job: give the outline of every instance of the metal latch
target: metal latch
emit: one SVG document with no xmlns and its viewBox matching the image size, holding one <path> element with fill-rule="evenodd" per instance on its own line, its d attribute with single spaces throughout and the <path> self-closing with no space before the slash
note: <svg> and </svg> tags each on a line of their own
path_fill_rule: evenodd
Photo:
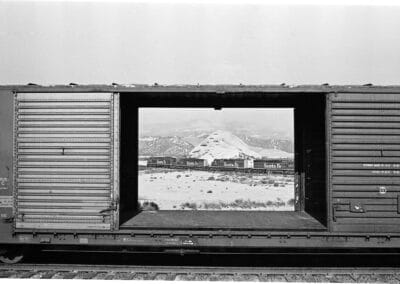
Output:
<svg viewBox="0 0 400 284">
<path fill-rule="evenodd" d="M 118 204 L 117 206 L 118 202 L 117 201 L 113 201 L 110 207 L 107 208 L 100 211 L 99 213 L 102 214 L 106 215 L 111 214 L 111 211 L 116 211 L 118 208 Z M 104 213 L 108 213 L 109 214 L 104 214 Z"/>
<path fill-rule="evenodd" d="M 102 214 L 112 211 L 116 211 L 117 210 L 117 206 L 114 204 L 109 207 L 100 211 L 99 213 Z"/>
</svg>

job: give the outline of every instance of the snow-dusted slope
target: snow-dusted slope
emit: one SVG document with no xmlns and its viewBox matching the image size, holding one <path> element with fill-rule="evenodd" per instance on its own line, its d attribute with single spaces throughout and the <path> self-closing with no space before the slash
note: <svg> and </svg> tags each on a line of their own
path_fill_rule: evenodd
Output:
<svg viewBox="0 0 400 284">
<path fill-rule="evenodd" d="M 197 158 L 205 159 L 210 163 L 215 159 L 247 158 L 261 158 L 261 155 L 254 151 L 250 149 L 248 145 L 239 138 L 231 133 L 227 131 L 218 130 L 212 133 L 197 146 L 189 153 L 190 157 Z"/>
<path fill-rule="evenodd" d="M 275 148 L 266 148 L 251 146 L 249 146 L 250 149 L 260 154 L 262 158 L 271 159 L 292 159 L 294 158 L 294 154 L 293 153 L 289 153 L 279 149 Z"/>
<path fill-rule="evenodd" d="M 152 137 L 146 136 L 148 137 L 143 137 L 139 138 L 139 148 L 138 146 L 140 156 L 168 156 L 183 157 L 187 155 L 194 147 L 193 145 L 176 136 L 170 137 Z"/>
<path fill-rule="evenodd" d="M 281 159 L 279 158 L 288 159 L 292 159 L 294 158 L 294 154 L 293 153 L 289 153 L 278 149 L 264 149 L 259 152 L 259 153 L 263 158 L 274 159 Z"/>
</svg>

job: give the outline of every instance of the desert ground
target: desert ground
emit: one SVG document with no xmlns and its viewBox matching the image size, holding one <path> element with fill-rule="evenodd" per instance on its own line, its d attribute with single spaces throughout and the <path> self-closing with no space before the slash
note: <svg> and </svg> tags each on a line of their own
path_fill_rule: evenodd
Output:
<svg viewBox="0 0 400 284">
<path fill-rule="evenodd" d="M 154 204 L 149 209 L 168 210 L 229 210 L 294 211 L 294 176 L 273 175 L 231 172 L 212 172 L 206 171 L 147 168 L 138 172 L 139 192 L 139 202 L 146 208 L 149 203 Z"/>
</svg>

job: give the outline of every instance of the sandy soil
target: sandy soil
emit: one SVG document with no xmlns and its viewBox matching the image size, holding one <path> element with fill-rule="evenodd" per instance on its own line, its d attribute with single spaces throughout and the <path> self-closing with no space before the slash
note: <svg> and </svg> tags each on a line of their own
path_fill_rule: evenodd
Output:
<svg viewBox="0 0 400 284">
<path fill-rule="evenodd" d="M 293 202 L 294 196 L 294 181 L 293 176 L 271 175 L 228 172 L 214 172 L 182 170 L 154 169 L 139 170 L 139 200 L 142 204 L 147 201 L 156 203 L 159 210 L 261 210 L 266 211 L 277 210 L 294 211 L 294 206 Z"/>
</svg>

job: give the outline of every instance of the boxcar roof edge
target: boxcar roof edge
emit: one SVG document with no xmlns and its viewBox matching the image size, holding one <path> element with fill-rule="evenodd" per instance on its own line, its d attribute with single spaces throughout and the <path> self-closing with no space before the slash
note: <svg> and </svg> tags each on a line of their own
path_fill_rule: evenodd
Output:
<svg viewBox="0 0 400 284">
<path fill-rule="evenodd" d="M 28 84 L 26 85 L 0 85 L 0 90 L 6 91 L 9 90 L 15 92 L 104 92 L 117 92 L 121 93 L 140 92 L 187 92 L 234 93 L 240 93 L 253 92 L 258 93 L 262 92 L 273 93 L 358 93 L 400 93 L 400 85 L 395 85 L 377 86 L 369 84 L 363 85 L 329 85 L 325 84 L 321 85 L 236 85 L 164 85 L 156 84 L 152 85 L 136 84 L 130 84 L 94 85 L 96 84 L 84 85 L 73 84 L 67 85 L 44 85 Z"/>
</svg>

